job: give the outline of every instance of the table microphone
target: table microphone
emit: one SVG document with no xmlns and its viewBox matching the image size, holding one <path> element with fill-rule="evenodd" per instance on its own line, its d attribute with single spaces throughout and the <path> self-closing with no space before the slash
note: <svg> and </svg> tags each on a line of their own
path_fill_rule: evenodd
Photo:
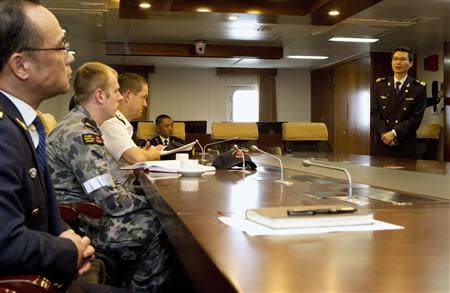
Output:
<svg viewBox="0 0 450 293">
<path fill-rule="evenodd" d="M 319 167 L 336 170 L 342 171 L 346 174 L 348 181 L 349 188 L 348 189 L 348 194 L 347 201 L 352 202 L 353 202 L 352 197 L 352 180 L 350 174 L 347 169 L 339 167 L 331 166 L 322 164 L 312 163 L 312 162 L 308 160 L 304 160 L 302 163 L 303 166 L 306 167 L 314 166 Z"/>
<path fill-rule="evenodd" d="M 219 141 L 213 142 L 204 145 L 206 146 L 202 147 L 198 140 L 199 139 L 196 139 L 196 143 L 200 146 L 202 153 L 201 159 L 201 163 L 204 164 L 205 162 L 205 151 L 206 151 L 208 146 L 209 146 L 226 142 L 234 140 L 238 140 L 240 138 L 238 137 L 235 137 L 231 138 Z"/>
<path fill-rule="evenodd" d="M 288 185 L 290 185 L 293 183 L 290 181 L 288 181 L 284 179 L 284 172 L 282 163 L 281 159 L 274 155 L 264 151 L 260 149 L 255 145 L 251 145 L 251 150 L 259 152 L 265 154 L 278 160 L 280 167 L 280 179 L 275 181 L 277 182 Z"/>
<path fill-rule="evenodd" d="M 245 160 L 245 156 L 244 152 L 240 150 L 238 146 L 236 144 L 231 147 L 235 149 L 242 154 L 242 167 L 241 172 L 243 173 L 250 174 L 251 172 L 247 170 L 246 171 Z"/>
</svg>

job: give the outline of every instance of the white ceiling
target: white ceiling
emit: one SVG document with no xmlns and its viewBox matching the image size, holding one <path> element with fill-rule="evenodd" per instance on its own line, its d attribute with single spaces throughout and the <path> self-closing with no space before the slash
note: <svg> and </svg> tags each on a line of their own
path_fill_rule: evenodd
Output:
<svg viewBox="0 0 450 293">
<path fill-rule="evenodd" d="M 62 0 L 48 0 L 40 2 L 54 12 L 64 28 L 68 29 L 68 36 L 72 46 L 76 51 L 78 61 L 96 60 L 112 64 L 147 65 L 170 67 L 241 67 L 264 68 L 317 68 L 370 51 L 388 51 L 400 45 L 406 45 L 417 51 L 426 48 L 434 48 L 442 46 L 443 42 L 450 41 L 450 0 L 385 0 L 361 12 L 342 22 L 330 27 L 309 25 L 309 17 L 289 16 L 267 16 L 244 14 L 239 14 L 239 21 L 228 21 L 229 14 L 210 13 L 165 12 L 152 14 L 149 19 L 141 20 L 118 19 L 118 0 L 84 0 L 80 1 Z M 183 58 L 179 57 L 105 56 L 105 41 L 193 44 L 195 40 L 205 40 L 211 44 L 219 44 L 283 46 L 285 58 L 278 60 L 257 60 L 234 58 L 205 58 L 199 57 Z M 381 39 L 376 44 L 337 43 L 327 41 L 333 36 L 370 37 Z M 331 58 L 324 60 L 293 60 L 285 57 L 290 54 L 301 55 L 325 55 Z"/>
</svg>

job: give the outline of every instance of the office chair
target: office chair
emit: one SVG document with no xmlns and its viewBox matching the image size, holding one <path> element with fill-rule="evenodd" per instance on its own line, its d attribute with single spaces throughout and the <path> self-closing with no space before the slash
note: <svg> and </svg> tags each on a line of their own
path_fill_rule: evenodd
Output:
<svg viewBox="0 0 450 293">
<path fill-rule="evenodd" d="M 154 122 L 144 121 L 146 122 L 138 122 L 137 127 L 135 138 L 137 146 L 144 146 L 147 140 L 149 140 L 156 136 L 157 134 L 156 126 Z M 181 139 L 185 140 L 186 136 L 185 127 L 185 123 L 183 122 L 174 122 L 173 131 L 173 136 L 177 137 Z"/>
<path fill-rule="evenodd" d="M 41 276 L 37 275 L 10 275 L 8 276 L 0 276 L 0 293 L 51 293 L 55 292 L 53 284 L 47 279 Z"/>
<path fill-rule="evenodd" d="M 324 123 L 304 122 L 287 122 L 282 124 L 282 133 L 283 147 L 285 152 L 301 151 L 306 152 L 331 152 L 331 147 L 328 140 L 328 131 L 326 126 Z"/>
<path fill-rule="evenodd" d="M 99 279 L 96 283 L 105 283 L 113 286 L 124 287 L 131 278 L 131 274 L 134 270 L 134 261 L 129 261 L 123 260 L 117 255 L 112 252 L 97 248 L 96 249 L 96 258 L 101 260 L 104 265 L 105 274 L 103 275 L 103 279 Z M 62 219 L 72 227 L 77 233 L 82 234 L 79 228 L 80 217 L 86 217 L 93 220 L 102 218 L 104 214 L 102 208 L 97 204 L 90 202 L 79 202 L 77 203 L 63 203 L 59 204 L 59 208 Z"/>
<path fill-rule="evenodd" d="M 416 132 L 417 136 L 417 145 L 416 158 L 424 160 L 437 160 L 438 156 L 439 143 L 442 126 L 439 124 L 422 124 Z"/>
<path fill-rule="evenodd" d="M 42 123 L 44 127 L 44 131 L 46 136 L 56 127 L 57 123 L 56 119 L 55 118 L 52 114 L 48 113 L 44 113 L 39 111 L 37 111 L 37 114 L 41 120 Z"/>
<path fill-rule="evenodd" d="M 250 149 L 251 145 L 256 145 L 258 140 L 259 134 L 257 124 L 253 122 L 213 122 L 211 130 L 211 142 L 218 141 L 238 137 L 238 139 L 230 141 L 226 143 L 220 144 L 216 144 L 210 148 L 215 149 L 221 152 L 225 152 L 229 150 L 235 144 L 241 148 L 245 148 Z"/>
</svg>

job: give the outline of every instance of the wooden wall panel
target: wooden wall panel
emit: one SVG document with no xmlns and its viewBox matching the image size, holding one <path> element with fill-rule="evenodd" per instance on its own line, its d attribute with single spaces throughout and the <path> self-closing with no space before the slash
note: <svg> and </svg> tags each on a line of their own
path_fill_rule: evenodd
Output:
<svg viewBox="0 0 450 293">
<path fill-rule="evenodd" d="M 336 152 L 341 153 L 366 154 L 370 154 L 370 68 L 370 57 L 367 56 L 336 66 L 335 94 L 336 104 L 335 110 L 336 118 Z"/>
<path fill-rule="evenodd" d="M 311 73 L 311 122 L 321 122 L 326 123 L 329 135 L 329 141 L 333 151 L 335 149 L 335 101 L 334 97 L 335 95 L 334 90 L 335 92 L 334 84 L 335 72 L 334 68 L 330 68 L 326 69 L 314 70 Z"/>
<path fill-rule="evenodd" d="M 450 161 L 450 42 L 446 42 L 448 43 L 444 43 L 444 89 L 443 87 L 444 95 L 444 105 L 445 109 L 444 114 L 444 161 Z"/>
</svg>

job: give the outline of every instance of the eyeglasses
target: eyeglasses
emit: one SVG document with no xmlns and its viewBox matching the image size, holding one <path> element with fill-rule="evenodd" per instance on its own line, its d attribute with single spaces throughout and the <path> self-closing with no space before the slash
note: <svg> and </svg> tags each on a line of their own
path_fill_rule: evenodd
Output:
<svg viewBox="0 0 450 293">
<path fill-rule="evenodd" d="M 70 42 L 64 41 L 63 43 L 63 47 L 51 48 L 23 48 L 20 50 L 18 51 L 20 52 L 29 51 L 27 52 L 36 51 L 57 51 L 64 50 L 66 54 L 68 54 L 70 50 Z"/>
<path fill-rule="evenodd" d="M 408 61 L 408 58 L 404 57 L 399 57 L 401 58 L 397 57 L 393 57 L 392 60 L 392 61 L 396 62 L 397 61 L 404 62 Z"/>
</svg>

